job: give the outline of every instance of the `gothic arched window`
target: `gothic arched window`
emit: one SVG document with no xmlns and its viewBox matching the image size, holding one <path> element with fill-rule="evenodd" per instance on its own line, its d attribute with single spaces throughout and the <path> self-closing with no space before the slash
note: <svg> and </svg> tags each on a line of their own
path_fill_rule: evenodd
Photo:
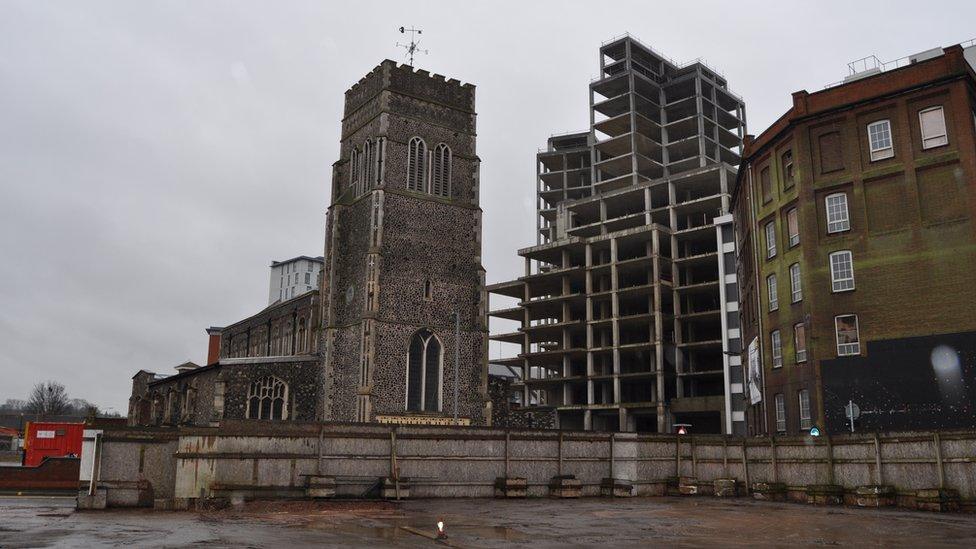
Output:
<svg viewBox="0 0 976 549">
<path fill-rule="evenodd" d="M 431 194 L 443 197 L 450 197 L 450 183 L 452 156 L 450 148 L 445 143 L 440 143 L 435 148 L 433 156 L 432 173 Z"/>
<path fill-rule="evenodd" d="M 304 318 L 299 320 L 298 329 L 298 352 L 303 353 L 307 351 L 306 323 Z"/>
<path fill-rule="evenodd" d="M 253 381 L 250 385 L 247 403 L 246 417 L 250 419 L 273 420 L 288 420 L 288 411 L 287 407 L 288 397 L 288 385 L 275 376 L 266 376 Z"/>
<path fill-rule="evenodd" d="M 373 186 L 374 176 L 375 151 L 373 142 L 367 138 L 363 147 L 362 161 L 363 165 L 362 167 L 363 175 L 360 179 L 360 184 L 357 189 L 356 195 L 358 196 L 364 193 Z"/>
<path fill-rule="evenodd" d="M 359 150 L 354 147 L 350 153 L 349 171 L 350 177 L 349 185 L 353 187 L 357 185 L 359 181 L 361 163 Z"/>
<path fill-rule="evenodd" d="M 440 410 L 441 368 L 441 344 L 435 335 L 427 329 L 422 329 L 412 337 L 408 354 L 407 391 L 407 411 L 424 411 L 435 412 Z"/>
<path fill-rule="evenodd" d="M 425 142 L 419 137 L 413 137 L 409 142 L 408 148 L 407 179 L 407 189 L 417 191 L 424 191 L 426 186 L 427 166 L 427 147 Z"/>
</svg>

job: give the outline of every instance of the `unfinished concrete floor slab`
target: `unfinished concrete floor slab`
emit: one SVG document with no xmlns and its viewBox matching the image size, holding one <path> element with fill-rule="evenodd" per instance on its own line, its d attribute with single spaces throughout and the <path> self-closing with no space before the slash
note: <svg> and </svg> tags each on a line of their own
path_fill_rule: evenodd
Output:
<svg viewBox="0 0 976 549">
<path fill-rule="evenodd" d="M 825 508 L 794 504 L 701 498 L 648 498 L 555 500 L 547 499 L 511 500 L 462 499 L 416 500 L 398 503 L 373 501 L 333 501 L 253 502 L 236 508 L 207 512 L 156 512 L 145 510 L 74 511 L 72 498 L 0 498 L 0 547 L 99 547 L 103 546 L 174 547 L 198 544 L 210 547 L 357 547 L 368 546 L 429 547 L 435 544 L 436 521 L 443 520 L 448 538 L 441 543 L 456 547 L 629 547 L 633 546 L 700 547 L 814 546 L 976 547 L 976 516 L 969 514 L 938 514 L 882 509 Z"/>
</svg>

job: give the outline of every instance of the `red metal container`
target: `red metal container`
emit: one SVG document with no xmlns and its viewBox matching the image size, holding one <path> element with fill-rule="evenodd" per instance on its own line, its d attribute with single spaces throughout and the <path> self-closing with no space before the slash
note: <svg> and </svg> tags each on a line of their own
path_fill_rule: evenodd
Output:
<svg viewBox="0 0 976 549">
<path fill-rule="evenodd" d="M 81 453 L 84 423 L 42 422 L 28 422 L 25 429 L 24 452 L 24 466 L 38 466 L 47 457 L 58 457 L 71 456 L 80 457 Z"/>
</svg>

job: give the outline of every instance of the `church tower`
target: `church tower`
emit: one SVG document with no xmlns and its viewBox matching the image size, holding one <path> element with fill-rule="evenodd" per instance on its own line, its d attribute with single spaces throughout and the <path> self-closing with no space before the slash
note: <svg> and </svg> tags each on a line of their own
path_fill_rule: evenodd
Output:
<svg viewBox="0 0 976 549">
<path fill-rule="evenodd" d="M 454 394 L 457 387 L 457 415 L 463 423 L 485 424 L 487 395 L 487 336 L 485 279 L 481 259 L 481 210 L 479 204 L 479 160 L 476 155 L 475 86 L 386 60 L 346 92 L 339 159 L 333 166 L 333 188 L 327 218 L 324 273 L 321 282 L 325 339 L 324 420 L 368 422 L 449 423 L 455 413 Z"/>
</svg>

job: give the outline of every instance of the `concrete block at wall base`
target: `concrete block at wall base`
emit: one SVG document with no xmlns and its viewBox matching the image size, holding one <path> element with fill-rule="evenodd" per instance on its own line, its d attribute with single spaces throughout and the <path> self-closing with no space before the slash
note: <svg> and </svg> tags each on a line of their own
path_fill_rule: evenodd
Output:
<svg viewBox="0 0 976 549">
<path fill-rule="evenodd" d="M 818 505 L 842 505 L 844 501 L 844 490 L 843 486 L 830 484 L 819 484 L 815 485 L 810 485 L 806 486 L 807 503 Z"/>
<path fill-rule="evenodd" d="M 880 485 L 864 485 L 857 488 L 854 495 L 854 504 L 860 507 L 874 507 L 876 508 L 890 506 L 894 506 L 896 502 L 896 492 L 894 486 Z"/>
<path fill-rule="evenodd" d="M 549 493 L 550 497 L 559 498 L 577 498 L 581 497 L 582 487 L 580 481 L 573 475 L 562 475 L 551 478 L 549 489 Z"/>
<path fill-rule="evenodd" d="M 786 497 L 786 488 L 785 484 L 781 483 L 757 482 L 752 485 L 753 499 L 765 501 L 785 501 Z"/>
<path fill-rule="evenodd" d="M 180 498 L 156 498 L 153 502 L 153 509 L 159 511 L 187 511 L 194 505 L 191 505 L 193 498 L 178 497 Z"/>
<path fill-rule="evenodd" d="M 606 497 L 633 497 L 636 493 L 635 487 L 630 480 L 611 478 L 608 477 L 601 480 L 600 491 L 601 496 Z"/>
<path fill-rule="evenodd" d="M 497 498 L 523 498 L 527 497 L 527 479 L 523 477 L 496 477 L 494 485 L 494 496 Z"/>
<path fill-rule="evenodd" d="M 681 495 L 680 488 L 681 481 L 680 477 L 675 476 L 673 477 L 668 477 L 666 480 L 666 490 L 665 495 L 672 496 L 676 496 Z"/>
<path fill-rule="evenodd" d="M 937 489 L 921 489 L 917 491 L 915 500 L 917 509 L 929 511 L 944 512 L 959 511 L 959 496 L 958 491 L 951 489 Z"/>
<path fill-rule="evenodd" d="M 647 497 L 658 497 L 667 495 L 668 491 L 668 483 L 667 479 L 661 479 L 657 480 L 652 480 L 640 483 L 636 486 L 637 490 L 637 495 Z"/>
<path fill-rule="evenodd" d="M 681 495 L 702 495 L 709 496 L 714 494 L 714 483 L 711 481 L 702 481 L 694 477 L 679 477 L 678 492 Z"/>
<path fill-rule="evenodd" d="M 738 483 L 737 479 L 731 478 L 729 479 L 717 479 L 713 481 L 713 494 L 717 497 L 738 497 Z"/>
<path fill-rule="evenodd" d="M 94 494 L 89 494 L 87 491 L 79 493 L 76 500 L 76 508 L 79 510 L 104 510 L 107 505 L 107 489 L 96 489 Z"/>
<path fill-rule="evenodd" d="M 312 498 L 331 498 L 335 496 L 336 490 L 335 476 L 326 476 L 310 475 L 307 477 L 306 496 Z"/>
<path fill-rule="evenodd" d="M 410 497 L 410 485 L 408 479 L 404 478 L 396 479 L 389 477 L 385 477 L 382 479 L 381 490 L 381 497 L 384 499 L 406 499 Z"/>
</svg>

